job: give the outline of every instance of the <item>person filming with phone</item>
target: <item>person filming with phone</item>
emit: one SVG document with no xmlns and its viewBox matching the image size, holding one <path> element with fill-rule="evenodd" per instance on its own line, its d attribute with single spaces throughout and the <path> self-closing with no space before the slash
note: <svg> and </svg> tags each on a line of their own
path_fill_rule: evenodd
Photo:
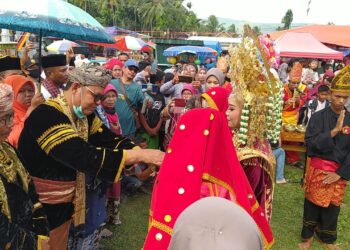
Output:
<svg viewBox="0 0 350 250">
<path fill-rule="evenodd" d="M 181 98 L 183 88 L 185 84 L 190 84 L 194 87 L 195 93 L 195 94 L 199 94 L 201 91 L 201 85 L 199 81 L 194 80 L 198 70 L 195 64 L 187 64 L 185 68 L 184 66 L 182 71 L 177 70 L 174 76 L 174 79 L 168 82 L 161 86 L 160 91 L 162 94 L 166 95 L 170 95 L 171 98 Z"/>
<path fill-rule="evenodd" d="M 166 129 L 166 133 L 164 141 L 164 148 L 167 148 L 168 145 L 176 128 L 177 122 L 181 116 L 189 110 L 189 109 L 194 108 L 193 101 L 193 97 L 196 93 L 196 91 L 192 85 L 193 84 L 185 84 L 181 92 L 181 98 L 172 98 L 168 105 L 164 108 L 162 112 L 162 116 L 164 120 L 170 119 L 170 121 L 167 131 Z"/>
</svg>

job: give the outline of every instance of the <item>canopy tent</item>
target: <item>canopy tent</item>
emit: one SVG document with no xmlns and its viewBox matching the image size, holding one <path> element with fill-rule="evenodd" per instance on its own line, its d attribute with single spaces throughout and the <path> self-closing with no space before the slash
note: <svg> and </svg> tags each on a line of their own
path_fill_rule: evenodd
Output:
<svg viewBox="0 0 350 250">
<path fill-rule="evenodd" d="M 335 45 L 345 47 L 350 47 L 350 26 L 334 25 L 309 25 L 305 26 L 286 30 L 274 32 L 270 34 L 272 39 L 275 40 L 287 33 L 293 32 L 294 33 L 309 33 L 313 35 L 316 39 L 322 43 Z"/>
<path fill-rule="evenodd" d="M 329 48 L 317 40 L 312 34 L 306 33 L 296 33 L 288 32 L 276 40 L 275 43 L 280 52 L 280 56 L 285 57 L 311 58 L 326 59 L 333 59 L 342 60 L 344 56 L 344 53 Z"/>
</svg>

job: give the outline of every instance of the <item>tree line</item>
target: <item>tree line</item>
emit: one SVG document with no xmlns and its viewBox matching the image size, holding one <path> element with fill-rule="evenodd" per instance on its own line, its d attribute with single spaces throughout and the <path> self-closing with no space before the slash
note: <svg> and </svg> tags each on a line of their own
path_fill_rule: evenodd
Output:
<svg viewBox="0 0 350 250">
<path fill-rule="evenodd" d="M 206 20 L 198 18 L 195 12 L 193 11 L 191 1 L 184 5 L 184 0 L 69 0 L 67 1 L 81 8 L 97 19 L 103 26 L 116 26 L 131 30 L 145 32 L 159 32 L 158 34 L 173 32 L 186 32 L 209 33 L 227 32 L 232 36 L 237 36 L 238 31 L 234 23 L 226 27 L 224 23 L 220 23 L 217 17 L 214 15 L 209 16 Z M 290 8 L 282 19 L 282 26 L 276 30 L 289 29 L 293 20 L 293 14 Z M 257 34 L 261 33 L 260 27 L 254 25 L 253 29 Z"/>
<path fill-rule="evenodd" d="M 207 20 L 200 19 L 191 9 L 192 5 L 190 2 L 185 5 L 183 4 L 184 0 L 69 0 L 69 2 L 81 8 L 97 19 L 103 26 L 116 26 L 131 30 L 140 31 L 153 31 L 176 32 L 205 32 L 212 33 L 223 32 L 236 33 L 236 28 L 234 24 L 226 28 L 224 24 L 220 23 L 215 15 L 211 15 Z"/>
</svg>

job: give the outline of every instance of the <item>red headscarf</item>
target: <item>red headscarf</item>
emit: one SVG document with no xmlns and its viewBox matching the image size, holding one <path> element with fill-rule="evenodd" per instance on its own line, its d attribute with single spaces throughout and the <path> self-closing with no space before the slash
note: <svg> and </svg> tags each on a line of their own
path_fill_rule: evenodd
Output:
<svg viewBox="0 0 350 250">
<path fill-rule="evenodd" d="M 228 100 L 229 94 L 228 90 L 222 87 L 215 87 L 208 90 L 204 93 L 201 95 L 203 99 L 205 99 L 208 104 L 209 104 L 209 107 L 214 109 L 225 113 L 228 108 Z"/>
<path fill-rule="evenodd" d="M 263 236 L 265 248 L 268 249 L 273 243 L 272 231 L 261 208 L 258 203 L 237 157 L 232 140 L 232 135 L 226 117 L 223 112 L 211 108 L 190 110 L 182 116 L 178 123 L 173 137 L 171 141 L 154 187 L 151 205 L 149 230 L 143 250 L 163 250 L 167 249 L 170 241 L 173 227 L 181 212 L 196 201 L 204 197 L 202 192 L 203 186 L 212 184 L 211 196 L 219 196 L 235 202 L 247 211 L 257 224 Z M 229 195 L 223 196 L 219 193 L 225 189 Z"/>
<path fill-rule="evenodd" d="M 111 58 L 113 59 L 108 60 L 104 65 L 105 68 L 111 70 L 113 70 L 114 66 L 117 65 L 121 68 L 123 68 L 124 64 L 119 60 L 115 58 Z"/>
<path fill-rule="evenodd" d="M 11 144 L 16 147 L 18 142 L 19 136 L 23 128 L 23 124 L 25 119 L 26 119 L 26 114 L 29 107 L 26 106 L 22 104 L 17 101 L 17 97 L 21 88 L 26 84 L 29 84 L 33 91 L 35 91 L 34 83 L 27 78 L 21 75 L 14 75 L 6 77 L 2 82 L 12 87 L 14 96 L 13 106 L 14 110 L 14 126 L 10 135 L 8 139 Z"/>
<path fill-rule="evenodd" d="M 110 124 L 115 124 L 119 123 L 119 119 L 116 111 L 115 110 L 115 109 L 110 110 L 110 109 L 104 106 L 103 106 L 105 110 L 106 110 L 106 116 Z M 118 92 L 116 88 L 110 83 L 105 87 L 104 91 L 104 95 L 111 91 L 114 92 L 117 97 L 118 97 Z M 121 128 L 120 128 L 116 130 L 111 127 L 111 129 L 115 134 L 120 135 L 121 133 Z M 103 101 L 102 104 L 103 105 Z"/>
</svg>

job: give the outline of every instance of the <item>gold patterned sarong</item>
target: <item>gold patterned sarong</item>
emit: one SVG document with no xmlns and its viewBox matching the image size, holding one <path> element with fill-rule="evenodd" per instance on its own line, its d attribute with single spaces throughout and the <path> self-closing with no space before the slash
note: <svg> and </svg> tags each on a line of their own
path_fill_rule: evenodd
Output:
<svg viewBox="0 0 350 250">
<path fill-rule="evenodd" d="M 317 205 L 321 207 L 327 207 L 331 204 L 338 206 L 342 204 L 345 192 L 346 185 L 346 181 L 342 178 L 335 182 L 331 184 L 327 184 L 323 183 L 324 178 L 327 172 L 335 172 L 330 169 L 325 167 L 321 163 L 325 161 L 318 158 L 316 162 L 314 158 L 313 158 L 310 165 L 306 170 L 304 190 L 306 199 Z M 336 165 L 335 169 L 338 167 Z M 329 161 L 326 162 L 329 163 Z"/>
</svg>

